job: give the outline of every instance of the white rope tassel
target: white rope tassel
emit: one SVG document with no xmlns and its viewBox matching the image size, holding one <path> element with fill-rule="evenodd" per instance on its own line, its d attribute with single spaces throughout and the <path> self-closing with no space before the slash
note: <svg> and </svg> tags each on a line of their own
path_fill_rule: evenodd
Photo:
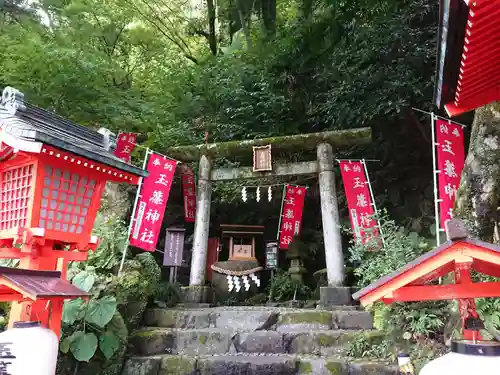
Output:
<svg viewBox="0 0 500 375">
<path fill-rule="evenodd" d="M 257 187 L 256 192 L 256 201 L 259 202 L 261 198 L 260 193 L 260 187 Z"/>
<path fill-rule="evenodd" d="M 232 278 L 232 276 L 228 275 L 227 274 L 228 290 L 230 293 L 233 290 L 234 286 Z"/>
<path fill-rule="evenodd" d="M 239 282 L 239 277 L 237 276 L 233 276 L 233 280 L 235 287 L 236 292 L 239 292 L 241 288 L 240 281 Z"/>
<path fill-rule="evenodd" d="M 246 187 L 243 187 L 242 190 L 242 198 L 243 202 L 246 202 L 247 200 L 247 196 Z"/>
<path fill-rule="evenodd" d="M 250 283 L 247 276 L 245 275 L 243 276 L 242 277 L 243 282 L 245 289 L 245 291 L 248 291 L 250 288 Z"/>
<path fill-rule="evenodd" d="M 250 277 L 254 283 L 255 283 L 257 287 L 260 287 L 260 281 L 258 277 L 253 272 L 251 275 L 250 273 Z"/>
<path fill-rule="evenodd" d="M 268 202 L 271 202 L 272 198 L 272 188 L 270 185 L 268 188 Z"/>
</svg>

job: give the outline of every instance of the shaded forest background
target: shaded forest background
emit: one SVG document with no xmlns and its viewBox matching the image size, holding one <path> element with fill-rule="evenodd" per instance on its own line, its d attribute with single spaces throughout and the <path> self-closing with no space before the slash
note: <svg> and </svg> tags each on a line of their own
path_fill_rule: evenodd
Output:
<svg viewBox="0 0 500 375">
<path fill-rule="evenodd" d="M 435 69 L 438 10 L 438 2 L 434 0 L 400 1 L 351 0 L 347 1 L 325 0 L 208 0 L 198 4 L 183 0 L 104 0 L 45 0 L 34 3 L 14 0 L 0 2 L 0 86 L 10 85 L 21 90 L 29 101 L 90 127 L 106 127 L 114 131 L 140 132 L 143 143 L 162 153 L 170 146 L 203 143 L 206 131 L 211 142 L 371 126 L 374 139 L 368 148 L 345 151 L 337 156 L 378 160 L 368 165 L 378 208 L 385 208 L 398 223 L 421 236 L 432 239 L 434 214 L 432 183 L 432 165 L 429 117 L 412 111 L 413 106 L 431 111 Z M 267 239 L 273 239 L 278 222 L 281 188 L 275 188 L 272 203 L 255 201 L 251 190 L 249 202 L 242 202 L 240 196 L 241 182 L 216 185 L 212 205 L 212 229 L 221 223 L 264 224 L 268 228 Z M 312 271 L 325 267 L 316 178 L 286 180 L 310 186 L 305 211 L 303 238 L 315 260 L 307 267 Z M 182 198 L 179 186 L 173 190 L 164 225 L 183 224 Z M 342 218 L 347 225 L 347 211 L 342 186 L 339 177 L 338 192 Z M 282 156 L 285 160 L 310 160 L 315 156 L 297 149 L 295 154 Z M 236 158 L 217 160 L 221 164 L 249 164 L 250 160 Z M 245 181 L 246 186 L 281 182 L 275 181 Z"/>
</svg>

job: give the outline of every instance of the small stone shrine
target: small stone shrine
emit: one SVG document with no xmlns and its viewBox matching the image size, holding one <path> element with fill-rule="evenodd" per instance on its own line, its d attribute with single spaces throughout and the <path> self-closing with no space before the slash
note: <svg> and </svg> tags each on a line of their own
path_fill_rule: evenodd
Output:
<svg viewBox="0 0 500 375">
<path fill-rule="evenodd" d="M 264 234 L 264 226 L 240 225 L 236 225 L 222 224 L 221 226 L 223 239 L 229 237 L 229 260 L 256 260 L 255 254 L 256 246 L 256 236 L 260 236 Z"/>
<path fill-rule="evenodd" d="M 234 296 L 238 294 L 238 298 L 244 298 L 256 292 L 260 286 L 260 279 L 258 273 L 262 268 L 256 258 L 256 237 L 264 235 L 264 226 L 248 225 L 239 225 L 221 224 L 222 239 L 228 242 L 229 255 L 227 261 L 219 261 L 211 266 L 212 274 L 212 284 L 218 297 L 230 295 Z"/>
</svg>

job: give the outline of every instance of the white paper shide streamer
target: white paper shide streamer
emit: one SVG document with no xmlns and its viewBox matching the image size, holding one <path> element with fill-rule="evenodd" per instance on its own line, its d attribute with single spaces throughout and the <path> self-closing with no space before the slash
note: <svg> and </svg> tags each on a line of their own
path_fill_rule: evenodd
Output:
<svg viewBox="0 0 500 375">
<path fill-rule="evenodd" d="M 250 277 L 257 287 L 260 287 L 260 281 L 257 276 L 253 272 L 251 275 L 250 273 Z"/>
<path fill-rule="evenodd" d="M 228 290 L 230 293 L 233 290 L 234 286 L 232 276 L 228 275 L 227 274 Z"/>
<path fill-rule="evenodd" d="M 239 292 L 241 288 L 240 281 L 239 282 L 239 277 L 237 276 L 233 276 L 233 280 L 235 287 L 236 292 Z"/>
<path fill-rule="evenodd" d="M 243 202 L 246 202 L 247 200 L 247 194 L 246 187 L 243 187 L 242 190 L 242 198 Z"/>
</svg>

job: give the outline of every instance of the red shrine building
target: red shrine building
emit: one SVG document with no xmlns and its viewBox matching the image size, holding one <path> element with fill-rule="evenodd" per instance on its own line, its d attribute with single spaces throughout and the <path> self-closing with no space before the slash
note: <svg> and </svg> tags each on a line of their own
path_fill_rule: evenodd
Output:
<svg viewBox="0 0 500 375">
<path fill-rule="evenodd" d="M 19 268 L 34 272 L 15 272 L 4 268 L 0 269 L 0 300 L 13 301 L 9 326 L 15 321 L 38 320 L 59 335 L 63 302 L 69 298 L 74 298 L 85 295 L 66 281 L 66 268 L 69 261 L 86 261 L 89 251 L 96 248 L 99 239 L 92 235 L 92 230 L 106 182 L 137 184 L 140 178 L 147 176 L 147 172 L 123 161 L 113 155 L 113 141 L 108 135 L 97 132 L 26 102 L 22 93 L 8 86 L 3 91 L 0 103 L 0 259 L 15 258 L 20 260 Z"/>
<path fill-rule="evenodd" d="M 438 108 L 443 108 L 450 117 L 456 116 L 493 102 L 500 100 L 500 77 L 497 70 L 500 65 L 500 0 L 440 0 L 440 19 L 438 41 L 437 72 L 435 85 L 436 89 L 434 101 Z"/>
</svg>

